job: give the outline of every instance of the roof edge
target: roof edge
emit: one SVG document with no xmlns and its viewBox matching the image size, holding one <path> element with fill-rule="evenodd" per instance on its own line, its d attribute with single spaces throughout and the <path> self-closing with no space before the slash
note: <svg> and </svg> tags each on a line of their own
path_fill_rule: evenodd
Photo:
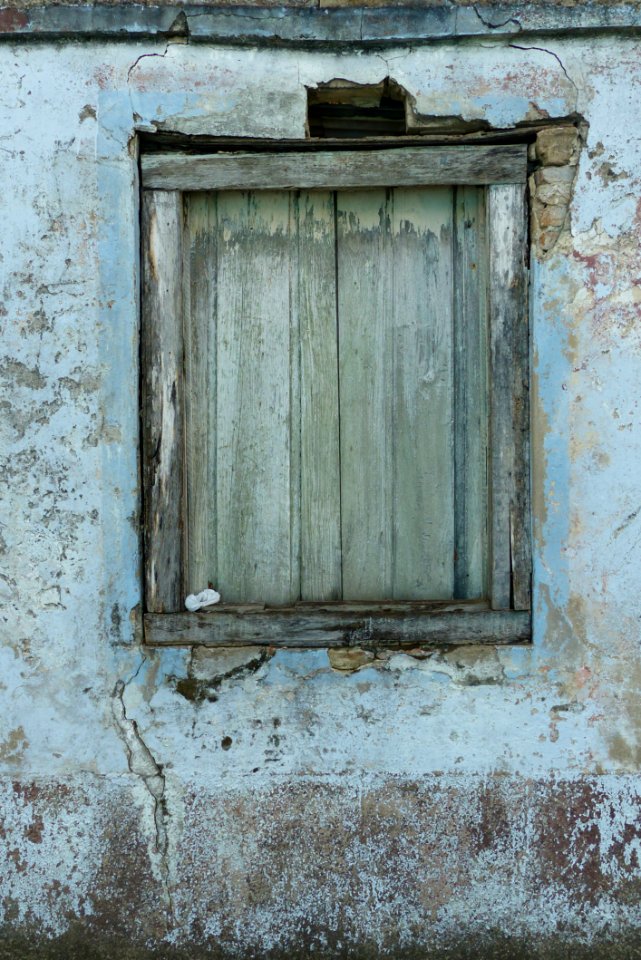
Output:
<svg viewBox="0 0 641 960">
<path fill-rule="evenodd" d="M 641 8 L 635 4 L 578 3 L 573 6 L 561 6 L 555 3 L 525 4 L 452 5 L 375 7 L 367 6 L 335 7 L 307 7 L 225 6 L 202 4 L 169 5 L 97 4 L 55 4 L 27 7 L 0 7 L 0 39 L 20 40 L 83 40 L 102 39 L 121 40 L 182 37 L 194 41 L 239 45 L 336 46 L 374 47 L 461 40 L 474 37 L 544 35 L 574 35 L 612 33 L 641 34 Z"/>
</svg>

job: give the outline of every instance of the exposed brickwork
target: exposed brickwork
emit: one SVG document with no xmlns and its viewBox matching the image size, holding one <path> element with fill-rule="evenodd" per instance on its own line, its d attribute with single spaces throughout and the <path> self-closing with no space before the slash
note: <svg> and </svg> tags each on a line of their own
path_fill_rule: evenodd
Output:
<svg viewBox="0 0 641 960">
<path fill-rule="evenodd" d="M 540 166 L 530 178 L 532 221 L 532 237 L 539 250 L 544 254 L 553 248 L 568 221 L 569 209 L 578 163 L 581 143 L 578 129 L 574 126 L 548 127 L 538 133 L 531 155 Z"/>
</svg>

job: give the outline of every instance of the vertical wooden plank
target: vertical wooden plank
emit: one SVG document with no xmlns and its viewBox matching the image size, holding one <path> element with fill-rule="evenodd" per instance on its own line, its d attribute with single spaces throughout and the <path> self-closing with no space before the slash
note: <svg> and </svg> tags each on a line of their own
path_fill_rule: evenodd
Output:
<svg viewBox="0 0 641 960">
<path fill-rule="evenodd" d="M 491 386 L 491 583 L 490 596 L 493 609 L 508 609 L 513 602 L 524 606 L 529 600 L 529 548 L 527 500 L 527 433 L 527 318 L 525 254 L 526 250 L 524 189 L 522 185 L 502 184 L 488 187 L 488 224 Z M 513 590 L 513 572 L 517 589 Z"/>
<path fill-rule="evenodd" d="M 301 399 L 301 596 L 303 600 L 333 600 L 342 597 L 341 568 L 339 420 L 338 399 L 338 360 L 336 298 L 336 260 L 334 193 L 318 191 L 300 193 L 298 212 L 299 300 Z"/>
<path fill-rule="evenodd" d="M 527 207 L 524 192 L 517 190 L 516 214 L 519 218 L 515 225 L 515 245 L 520 246 L 521 256 L 515 259 L 516 268 L 515 283 L 520 298 L 517 311 L 515 302 L 513 369 L 513 413 L 515 477 L 514 496 L 510 522 L 512 589 L 512 605 L 515 610 L 522 611 L 531 609 L 532 578 L 530 480 L 530 368 L 529 364 L 530 352 L 528 291 L 528 275 L 526 263 L 528 238 Z"/>
<path fill-rule="evenodd" d="M 443 599 L 453 596 L 454 552 L 454 487 L 452 266 L 453 196 L 452 188 L 394 189 L 392 209 L 392 258 L 388 268 L 391 272 L 392 378 L 387 387 L 392 389 L 393 497 L 393 579 L 392 594 L 395 599 Z"/>
<path fill-rule="evenodd" d="M 455 367 L 455 582 L 454 595 L 462 600 L 486 596 L 487 586 L 488 467 L 487 284 L 487 256 L 485 218 L 485 193 L 477 187 L 462 187 L 456 190 L 454 283 L 455 323 L 454 363 Z"/>
<path fill-rule="evenodd" d="M 144 191 L 142 205 L 142 372 L 143 438 L 142 450 L 144 502 L 145 598 L 147 610 L 151 612 L 174 612 L 183 608 L 183 554 L 182 533 L 183 511 L 183 388 L 182 377 L 183 355 L 182 326 L 182 226 L 183 214 L 181 193 L 172 191 Z"/>
<path fill-rule="evenodd" d="M 390 192 L 381 189 L 359 192 L 341 192 L 337 194 L 337 271 L 338 297 L 342 529 L 343 598 L 353 600 L 391 598 L 393 589 L 392 550 L 392 417 L 393 376 L 391 322 L 392 301 L 391 264 Z"/>
<path fill-rule="evenodd" d="M 215 458 L 216 404 L 216 193 L 196 193 L 185 197 L 184 326 L 185 360 L 185 449 L 186 491 L 185 582 L 186 592 L 197 592 L 205 588 L 209 582 L 216 583 L 216 531 L 215 514 L 212 508 L 215 495 L 216 466 Z"/>
<path fill-rule="evenodd" d="M 290 522 L 289 541 L 290 554 L 288 567 L 289 581 L 288 598 L 292 603 L 301 599 L 301 381 L 301 345 L 299 288 L 301 271 L 305 268 L 299 257 L 298 234 L 298 219 L 299 196 L 298 191 L 289 191 L 288 251 L 289 285 L 289 518 Z"/>
<path fill-rule="evenodd" d="M 290 196 L 286 192 L 221 192 L 218 196 L 217 372 L 216 489 L 217 547 L 217 585 L 226 601 L 285 603 L 298 599 L 292 592 L 292 556 L 291 501 L 292 496 L 291 431 L 299 429 L 299 412 L 291 406 L 290 362 L 291 332 L 290 272 L 296 265 L 290 242 Z"/>
</svg>

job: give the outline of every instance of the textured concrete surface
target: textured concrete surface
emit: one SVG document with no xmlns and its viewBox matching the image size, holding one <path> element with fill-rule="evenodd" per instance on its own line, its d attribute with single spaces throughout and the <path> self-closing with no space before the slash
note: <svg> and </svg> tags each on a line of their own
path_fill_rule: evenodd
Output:
<svg viewBox="0 0 641 960">
<path fill-rule="evenodd" d="M 614 37 L 522 43 L 507 37 L 475 43 L 340 54 L 169 42 L 3 45 L 0 90 L 3 248 L 0 270 L 0 450 L 5 491 L 0 520 L 1 709 L 0 901 L 4 923 L 0 956 L 392 956 L 472 956 L 481 943 L 489 956 L 634 956 L 641 934 L 639 549 L 641 436 L 639 416 L 641 261 L 639 238 L 641 43 Z M 338 77 L 375 84 L 389 74 L 409 91 L 417 125 L 435 118 L 483 119 L 496 128 L 581 119 L 581 142 L 570 150 L 571 188 L 537 196 L 542 207 L 568 205 L 551 244 L 534 241 L 530 263 L 533 373 L 534 641 L 531 647 L 395 655 L 332 665 L 325 651 L 231 654 L 141 648 L 138 443 L 138 196 L 136 131 L 287 138 L 304 136 L 306 87 Z"/>
<path fill-rule="evenodd" d="M 44 4 L 30 0 L 13 0 L 0 8 L 0 37 L 23 37 L 41 41 L 54 38 L 83 39 L 188 38 L 194 41 L 240 45 L 275 43 L 300 46 L 322 46 L 335 50 L 345 46 L 357 47 L 424 44 L 450 39 L 491 36 L 533 37 L 595 35 L 638 36 L 641 26 L 641 7 L 636 3 L 603 2 L 599 3 L 550 2 L 517 4 L 480 2 L 476 4 L 422 0 L 409 5 L 399 0 L 364 0 L 356 4 L 345 0 L 292 0 L 284 4 L 269 0 L 264 3 L 239 3 L 234 0 L 193 3 L 160 2 L 122 3 L 111 0 L 95 4 L 78 3 Z"/>
<path fill-rule="evenodd" d="M 500 6 L 494 0 L 480 0 L 476 3 L 471 3 L 467 0 L 448 0 L 448 4 L 443 4 L 443 0 L 415 0 L 410 4 L 405 0 L 198 0 L 199 5 L 215 7 L 227 7 L 231 6 L 264 8 L 275 7 L 357 7 L 415 7 L 419 8 L 458 7 L 471 9 Z M 531 10 L 550 8 L 586 8 L 592 11 L 621 9 L 634 10 L 641 6 L 636 0 L 598 0 L 586 3 L 585 0 L 527 0 L 512 5 L 514 10 L 519 10 L 526 14 Z M 136 0 L 135 4 L 126 0 L 100 0 L 101 6 L 138 7 L 170 6 L 189 8 L 193 3 L 170 0 Z M 44 0 L 4 0 L 2 7 L 8 9 L 28 9 L 51 6 Z M 75 2 L 66 2 L 61 6 L 73 6 L 82 5 L 86 0 L 75 0 Z"/>
</svg>

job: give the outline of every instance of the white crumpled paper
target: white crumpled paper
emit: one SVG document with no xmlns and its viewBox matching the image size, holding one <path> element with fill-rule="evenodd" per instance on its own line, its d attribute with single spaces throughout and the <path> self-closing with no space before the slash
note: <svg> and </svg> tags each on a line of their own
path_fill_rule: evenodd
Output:
<svg viewBox="0 0 641 960">
<path fill-rule="evenodd" d="M 212 589 L 206 589 L 197 594 L 189 594 L 185 599 L 185 607 L 188 611 L 193 612 L 205 607 L 218 603 L 221 598 L 219 593 Z"/>
</svg>

